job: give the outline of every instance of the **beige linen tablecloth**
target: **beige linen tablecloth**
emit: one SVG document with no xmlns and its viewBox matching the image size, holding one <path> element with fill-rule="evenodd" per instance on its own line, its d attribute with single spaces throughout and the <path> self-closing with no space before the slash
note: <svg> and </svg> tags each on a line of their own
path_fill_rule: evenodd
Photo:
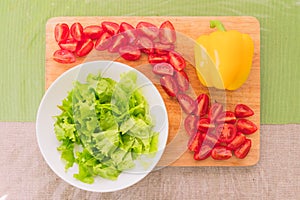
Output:
<svg viewBox="0 0 300 200">
<path fill-rule="evenodd" d="M 257 165 L 249 167 L 168 167 L 151 173 L 140 182 L 126 189 L 112 193 L 96 193 L 84 191 L 76 188 L 68 184 L 58 177 L 47 165 L 39 151 L 35 134 L 35 123 L 25 123 L 3 122 L 0 125 L 0 156 L 1 160 L 0 171 L 0 200 L 5 199 L 123 199 L 222 199 L 300 199 L 300 141 L 299 136 L 300 125 L 261 125 L 261 158 Z"/>
</svg>

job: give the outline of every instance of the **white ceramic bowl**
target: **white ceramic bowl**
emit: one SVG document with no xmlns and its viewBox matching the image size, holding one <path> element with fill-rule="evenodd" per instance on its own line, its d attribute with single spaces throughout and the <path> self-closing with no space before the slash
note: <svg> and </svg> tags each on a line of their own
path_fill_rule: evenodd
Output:
<svg viewBox="0 0 300 200">
<path fill-rule="evenodd" d="M 152 171 L 160 159 L 165 148 L 168 136 L 168 118 L 166 108 L 163 100 L 160 94 L 150 80 L 144 75 L 133 68 L 121 63 L 110 61 L 96 61 L 92 62 L 88 62 L 77 66 L 65 72 L 57 79 L 54 82 L 46 92 L 40 104 L 37 115 L 36 126 L 36 134 L 39 147 L 44 158 L 49 166 L 57 175 L 70 184 L 84 190 L 99 192 L 111 192 L 126 188 L 134 184 L 143 179 L 146 175 Z M 74 178 L 73 174 L 78 172 L 78 167 L 76 163 L 67 171 L 65 171 L 65 165 L 64 161 L 60 159 L 60 152 L 57 151 L 57 148 L 60 144 L 56 138 L 54 131 L 54 127 L 55 119 L 52 117 L 62 113 L 56 105 L 61 105 L 63 99 L 67 96 L 67 92 L 72 90 L 74 81 L 84 82 L 88 74 L 96 74 L 101 73 L 103 77 L 109 77 L 119 82 L 120 74 L 132 70 L 138 74 L 137 84 L 148 102 L 151 115 L 155 122 L 154 130 L 160 132 L 159 138 L 158 151 L 154 158 L 145 160 L 136 160 L 136 167 L 130 170 L 122 172 L 116 181 L 107 180 L 100 177 L 95 178 L 95 182 L 92 184 L 86 184 Z M 148 163 L 147 167 L 143 164 L 146 160 Z"/>
</svg>

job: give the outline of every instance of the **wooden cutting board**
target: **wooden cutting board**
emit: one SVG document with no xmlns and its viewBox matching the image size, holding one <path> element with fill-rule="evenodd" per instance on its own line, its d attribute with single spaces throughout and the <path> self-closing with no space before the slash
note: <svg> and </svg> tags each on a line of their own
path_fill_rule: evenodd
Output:
<svg viewBox="0 0 300 200">
<path fill-rule="evenodd" d="M 175 166 L 247 166 L 256 164 L 259 160 L 260 144 L 260 26 L 258 20 L 253 17 L 183 17 L 136 17 L 58 17 L 49 19 L 46 25 L 46 60 L 45 64 L 46 70 L 46 89 L 50 86 L 53 81 L 65 71 L 81 63 L 96 60 L 108 59 L 124 63 L 137 69 L 145 74 L 155 85 L 164 99 L 168 111 L 169 121 L 169 132 L 168 143 L 161 160 L 158 166 L 166 166 L 170 165 Z M 176 50 L 183 54 L 188 61 L 188 64 L 185 70 L 187 72 L 191 85 L 188 93 L 194 97 L 202 93 L 206 93 L 215 98 L 211 100 L 216 100 L 224 104 L 227 110 L 234 110 L 236 103 L 243 103 L 248 105 L 254 110 L 255 115 L 249 118 L 252 121 L 258 126 L 258 132 L 248 136 L 252 141 L 252 147 L 248 155 L 245 159 L 237 159 L 234 155 L 231 159 L 224 161 L 216 161 L 211 158 L 201 161 L 195 161 L 193 158 L 193 153 L 188 151 L 186 147 L 188 137 L 184 130 L 183 123 L 186 115 L 181 110 L 179 105 L 175 99 L 168 97 L 159 84 L 159 78 L 152 73 L 147 62 L 147 58 L 144 54 L 140 60 L 132 62 L 124 60 L 117 55 L 105 52 L 93 51 L 86 57 L 78 58 L 75 63 L 69 64 L 62 64 L 55 62 L 52 58 L 54 51 L 60 48 L 54 38 L 54 28 L 57 23 L 66 23 L 70 26 L 73 22 L 80 22 L 83 26 L 92 25 L 99 25 L 103 21 L 111 21 L 119 23 L 124 22 L 130 23 L 134 26 L 140 21 L 150 22 L 158 26 L 167 19 L 172 22 L 177 32 L 177 43 Z M 197 78 L 192 55 L 194 40 L 201 35 L 210 33 L 215 30 L 209 29 L 209 20 L 216 19 L 222 21 L 227 30 L 234 29 L 250 35 L 254 42 L 254 55 L 251 72 L 247 81 L 242 87 L 235 91 L 222 91 L 202 86 Z"/>
</svg>

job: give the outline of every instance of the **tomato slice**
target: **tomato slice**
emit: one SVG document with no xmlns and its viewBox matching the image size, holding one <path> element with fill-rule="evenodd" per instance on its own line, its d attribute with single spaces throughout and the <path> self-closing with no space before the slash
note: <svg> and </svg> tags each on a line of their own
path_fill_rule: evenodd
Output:
<svg viewBox="0 0 300 200">
<path fill-rule="evenodd" d="M 154 48 L 153 43 L 149 38 L 145 37 L 140 37 L 136 43 L 136 44 L 141 50 L 143 52 L 147 54 L 153 54 L 154 52 Z"/>
<path fill-rule="evenodd" d="M 186 92 L 184 91 L 188 90 L 189 86 L 189 80 L 187 75 L 184 70 L 180 71 L 176 71 L 175 76 L 174 76 L 177 83 L 180 91 L 182 92 Z"/>
<path fill-rule="evenodd" d="M 178 94 L 177 97 L 178 101 L 181 106 L 181 107 L 185 113 L 189 114 L 192 113 L 195 108 L 195 103 L 193 99 L 189 96 L 185 94 L 181 93 L 182 94 Z"/>
<path fill-rule="evenodd" d="M 162 87 L 169 96 L 174 97 L 177 95 L 178 91 L 178 87 L 173 77 L 169 75 L 164 75 L 164 76 L 160 78 L 160 83 Z"/>
<path fill-rule="evenodd" d="M 199 150 L 199 144 L 201 137 L 201 133 L 199 132 L 197 132 L 191 136 L 188 143 L 188 148 L 190 151 L 194 151 L 195 153 L 195 151 Z"/>
<path fill-rule="evenodd" d="M 235 150 L 241 146 L 246 140 L 246 136 L 241 133 L 237 133 L 236 137 L 227 145 L 228 148 L 232 150 Z"/>
<path fill-rule="evenodd" d="M 212 151 L 212 148 L 210 146 L 206 145 L 201 145 L 198 149 L 198 150 L 194 152 L 194 159 L 197 160 L 204 160 L 210 156 Z"/>
<path fill-rule="evenodd" d="M 93 41 L 90 39 L 85 40 L 84 42 L 80 42 L 78 45 L 78 46 L 76 50 L 76 55 L 80 57 L 86 56 L 90 51 L 91 53 L 92 48 L 93 50 L 94 45 Z"/>
<path fill-rule="evenodd" d="M 225 147 L 221 146 L 216 146 L 218 147 L 214 147 L 211 153 L 211 157 L 216 160 L 226 160 L 232 157 L 232 153 L 231 150 L 230 150 Z"/>
<path fill-rule="evenodd" d="M 168 57 L 165 55 L 149 54 L 148 57 L 148 62 L 153 65 L 159 63 L 167 63 L 168 61 Z"/>
<path fill-rule="evenodd" d="M 252 134 L 257 131 L 258 128 L 257 127 L 252 121 L 245 119 L 239 119 L 236 124 L 237 130 L 245 134 Z"/>
<path fill-rule="evenodd" d="M 64 41 L 61 41 L 57 44 L 59 45 L 61 49 L 67 50 L 71 52 L 75 52 L 76 51 L 78 42 L 72 38 L 70 39 L 68 39 Z"/>
<path fill-rule="evenodd" d="M 137 34 L 135 29 L 132 25 L 125 22 L 123 22 L 120 24 L 119 31 L 124 35 L 128 41 L 129 43 L 133 43 L 136 39 L 137 38 Z"/>
<path fill-rule="evenodd" d="M 64 50 L 60 49 L 60 50 L 55 51 L 53 55 L 53 59 L 57 62 L 67 64 L 74 63 L 76 60 L 76 58 L 74 54 L 73 53 L 66 50 Z"/>
<path fill-rule="evenodd" d="M 141 51 L 137 48 L 136 47 L 127 45 L 128 46 L 121 46 L 119 49 L 119 53 L 125 60 L 132 61 L 138 60 L 141 56 Z"/>
<path fill-rule="evenodd" d="M 241 118 L 248 117 L 254 115 L 254 111 L 251 108 L 244 104 L 237 104 L 235 108 L 235 115 L 237 118 Z"/>
<path fill-rule="evenodd" d="M 207 145 L 211 147 L 212 148 L 219 145 L 220 144 L 217 137 L 213 131 L 209 129 L 208 129 L 207 133 L 202 135 L 203 139 L 202 137 L 202 145 Z"/>
<path fill-rule="evenodd" d="M 89 38 L 93 40 L 95 40 L 99 38 L 100 38 L 100 37 L 103 33 L 104 32 L 101 26 L 95 25 L 89 25 L 91 26 L 86 26 L 83 30 L 84 35 Z"/>
<path fill-rule="evenodd" d="M 158 63 L 154 65 L 152 69 L 153 73 L 160 75 L 168 75 L 173 76 L 174 72 L 174 69 L 169 63 L 163 62 L 159 63 Z"/>
<path fill-rule="evenodd" d="M 111 42 L 111 37 L 112 37 L 109 33 L 105 32 L 104 32 L 96 42 L 95 45 L 95 49 L 101 51 L 106 50 L 110 45 L 112 41 Z"/>
<path fill-rule="evenodd" d="M 197 127 L 198 117 L 194 115 L 188 115 L 185 120 L 184 122 L 184 126 L 186 131 L 188 134 L 188 135 L 192 136 L 193 135 L 197 132 Z"/>
<path fill-rule="evenodd" d="M 250 150 L 251 146 L 251 141 L 250 139 L 246 139 L 246 140 L 239 148 L 234 151 L 234 154 L 237 158 L 242 159 L 246 157 Z"/>
<path fill-rule="evenodd" d="M 173 25 L 170 21 L 166 21 L 162 23 L 159 30 L 159 38 L 161 43 L 166 44 L 171 44 L 175 43 L 176 39 L 176 34 L 175 29 Z"/>
<path fill-rule="evenodd" d="M 140 34 L 145 36 L 152 40 L 156 39 L 159 33 L 159 29 L 154 24 L 147 22 L 139 22 L 136 27 L 136 30 L 137 28 Z"/>
<path fill-rule="evenodd" d="M 156 42 L 155 44 L 154 42 L 154 51 L 156 54 L 163 55 L 167 55 L 169 52 L 174 50 L 175 48 L 176 47 L 172 44 L 164 44 Z"/>
<path fill-rule="evenodd" d="M 197 106 L 194 112 L 197 115 L 201 117 L 207 114 L 209 106 L 209 99 L 208 95 L 204 94 L 200 94 L 197 98 L 196 100 L 197 104 Z"/>
<path fill-rule="evenodd" d="M 116 22 L 103 21 L 101 24 L 102 27 L 104 31 L 109 33 L 109 34 L 113 36 L 114 35 L 116 35 L 119 31 L 119 24 L 115 23 Z"/>
<path fill-rule="evenodd" d="M 56 41 L 59 42 L 67 40 L 69 36 L 69 26 L 67 24 L 63 23 L 58 23 L 60 24 L 56 24 L 54 32 L 55 38 Z"/>
<path fill-rule="evenodd" d="M 77 23 L 73 23 L 70 29 L 71 36 L 77 41 L 83 41 L 84 39 L 83 27 L 82 26 L 79 22 L 75 22 Z"/>
<path fill-rule="evenodd" d="M 198 122 L 197 127 L 199 131 L 203 133 L 208 133 L 206 132 L 210 129 L 212 129 L 216 126 L 212 123 L 211 123 L 209 118 L 201 118 Z"/>
<path fill-rule="evenodd" d="M 108 49 L 109 52 L 113 53 L 118 52 L 120 47 L 125 46 L 127 43 L 127 41 L 124 35 L 120 34 L 116 35 L 112 37 L 112 41 Z"/>
<path fill-rule="evenodd" d="M 231 111 L 227 111 L 220 113 L 216 120 L 216 122 L 220 124 L 221 123 L 229 123 L 233 124 L 237 121 L 236 120 L 235 114 Z"/>
<path fill-rule="evenodd" d="M 219 142 L 224 143 L 229 143 L 235 138 L 236 134 L 236 128 L 233 124 L 223 123 L 225 124 L 221 124 L 217 126 L 216 131 L 216 135 L 220 137 L 218 137 Z"/>
<path fill-rule="evenodd" d="M 219 103 L 213 103 L 210 108 L 208 112 L 208 116 L 212 122 L 214 122 L 222 111 L 223 111 L 223 105 Z"/>
<path fill-rule="evenodd" d="M 186 63 L 183 57 L 178 53 L 174 51 L 170 51 L 168 55 L 169 57 L 169 62 L 177 71 L 181 71 L 186 67 Z"/>
</svg>

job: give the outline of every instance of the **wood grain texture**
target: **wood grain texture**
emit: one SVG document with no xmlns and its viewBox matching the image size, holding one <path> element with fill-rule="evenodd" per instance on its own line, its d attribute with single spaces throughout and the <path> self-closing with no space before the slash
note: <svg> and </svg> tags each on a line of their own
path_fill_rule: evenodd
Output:
<svg viewBox="0 0 300 200">
<path fill-rule="evenodd" d="M 155 85 L 164 99 L 168 111 L 169 119 L 169 133 L 168 144 L 159 165 L 162 166 L 170 165 L 175 166 L 245 166 L 254 165 L 259 161 L 260 143 L 260 25 L 256 18 L 247 16 L 243 17 L 166 17 L 63 17 L 51 18 L 46 25 L 46 77 L 46 89 L 50 86 L 52 82 L 64 72 L 73 67 L 84 62 L 90 61 L 107 59 L 125 63 L 144 73 Z M 195 97 L 204 92 L 212 96 L 214 100 L 222 102 L 228 110 L 233 110 L 236 103 L 244 103 L 250 106 L 254 110 L 255 115 L 249 118 L 258 126 L 258 131 L 254 134 L 248 136 L 252 141 L 252 146 L 251 150 L 246 158 L 241 160 L 234 157 L 226 161 L 216 161 L 210 158 L 203 161 L 197 161 L 193 160 L 193 154 L 185 149 L 188 138 L 183 127 L 183 123 L 185 115 L 181 110 L 176 100 L 168 97 L 159 84 L 159 78 L 152 73 L 147 62 L 147 57 L 143 55 L 139 61 L 131 62 L 126 61 L 115 54 L 97 51 L 93 51 L 86 57 L 78 58 L 76 62 L 72 64 L 59 64 L 52 59 L 53 52 L 59 48 L 54 38 L 53 30 L 57 23 L 66 23 L 70 25 L 75 22 L 80 22 L 83 26 L 100 24 L 103 21 L 113 21 L 119 23 L 123 21 L 127 22 L 135 26 L 140 21 L 147 21 L 159 26 L 164 20 L 170 20 L 174 25 L 178 35 L 176 50 L 183 54 L 188 62 L 186 70 L 190 80 L 191 86 L 188 92 L 191 96 Z M 227 30 L 234 29 L 250 35 L 254 42 L 254 54 L 251 72 L 247 81 L 242 87 L 235 91 L 222 91 L 202 86 L 197 78 L 193 58 L 193 48 L 194 40 L 201 35 L 211 33 L 213 30 L 209 28 L 209 21 L 212 19 L 217 19 L 222 21 Z"/>
</svg>

